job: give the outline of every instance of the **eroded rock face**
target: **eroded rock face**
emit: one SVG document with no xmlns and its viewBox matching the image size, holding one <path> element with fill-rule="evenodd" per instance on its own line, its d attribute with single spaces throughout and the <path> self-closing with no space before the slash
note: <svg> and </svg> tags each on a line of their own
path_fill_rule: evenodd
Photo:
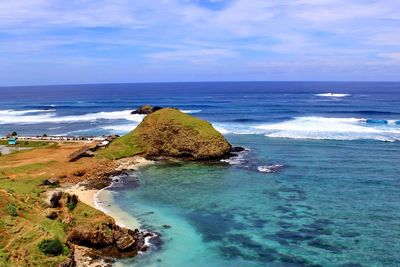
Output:
<svg viewBox="0 0 400 267">
<path fill-rule="evenodd" d="M 68 241 L 74 244 L 98 250 L 101 250 L 101 253 L 111 256 L 133 256 L 143 249 L 145 242 L 145 238 L 149 236 L 146 234 L 155 235 L 151 233 L 140 232 L 137 228 L 135 231 L 121 227 L 112 222 L 107 224 L 103 224 L 101 228 L 91 229 L 79 227 L 75 227 L 68 235 Z"/>
<path fill-rule="evenodd" d="M 68 237 L 68 240 L 73 243 L 91 248 L 100 249 L 114 245 L 114 239 L 112 233 L 107 233 L 106 229 L 100 229 L 98 230 L 77 227 L 71 231 Z"/>
<path fill-rule="evenodd" d="M 116 246 L 120 251 L 124 251 L 128 250 L 134 246 L 136 241 L 138 241 L 134 238 L 137 237 L 137 233 L 135 233 L 129 230 L 124 228 L 120 228 L 120 229 L 114 232 L 114 238 Z"/>
</svg>

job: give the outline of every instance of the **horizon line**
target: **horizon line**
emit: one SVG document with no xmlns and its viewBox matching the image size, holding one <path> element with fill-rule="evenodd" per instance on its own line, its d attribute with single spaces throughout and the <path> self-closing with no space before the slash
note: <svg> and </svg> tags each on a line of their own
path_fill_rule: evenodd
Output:
<svg viewBox="0 0 400 267">
<path fill-rule="evenodd" d="M 19 85 L 0 85 L 0 89 L 4 88 L 8 88 L 19 87 L 19 88 L 26 87 L 40 87 L 63 86 L 70 86 L 105 85 L 117 85 L 140 84 L 173 84 L 196 83 L 400 83 L 400 80 L 396 81 L 380 80 L 362 81 L 356 80 L 317 80 L 313 81 L 299 80 L 240 80 L 236 81 L 232 80 L 220 81 L 203 81 L 199 80 L 197 81 L 159 81 L 127 82 L 109 82 L 99 83 L 95 82 L 91 83 L 65 83 L 43 84 Z"/>
</svg>

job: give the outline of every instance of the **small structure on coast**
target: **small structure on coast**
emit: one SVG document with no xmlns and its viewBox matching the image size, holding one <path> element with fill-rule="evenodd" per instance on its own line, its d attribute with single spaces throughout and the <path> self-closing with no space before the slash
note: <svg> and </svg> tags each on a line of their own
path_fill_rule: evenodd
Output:
<svg viewBox="0 0 400 267">
<path fill-rule="evenodd" d="M 8 145 L 16 145 L 17 144 L 17 140 L 16 137 L 12 136 L 8 138 Z"/>
</svg>

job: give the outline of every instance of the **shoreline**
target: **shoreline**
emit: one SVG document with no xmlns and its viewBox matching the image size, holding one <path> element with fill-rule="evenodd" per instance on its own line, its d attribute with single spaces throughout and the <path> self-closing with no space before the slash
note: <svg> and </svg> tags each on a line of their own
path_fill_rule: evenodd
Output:
<svg viewBox="0 0 400 267">
<path fill-rule="evenodd" d="M 117 177 L 119 176 L 112 176 L 108 178 L 111 180 L 109 185 L 99 189 L 89 189 L 86 187 L 90 184 L 90 180 L 71 185 L 67 185 L 63 190 L 64 192 L 77 195 L 79 200 L 93 208 L 101 211 L 114 219 L 117 225 L 131 229 L 140 229 L 140 224 L 138 220 L 123 210 L 113 202 L 113 192 L 106 190 L 113 187 L 116 182 L 113 178 Z M 154 162 L 141 157 L 133 157 L 119 160 L 116 171 L 137 171 L 141 168 L 154 164 Z M 108 208 L 112 206 L 112 209 Z"/>
<path fill-rule="evenodd" d="M 116 178 L 119 179 L 120 175 L 115 175 L 108 178 L 110 183 L 103 188 L 95 189 L 90 188 L 90 180 L 84 181 L 74 184 L 65 185 L 62 189 L 63 192 L 78 195 L 78 200 L 93 208 L 102 212 L 114 220 L 116 225 L 131 230 L 143 230 L 137 218 L 125 211 L 113 201 L 113 192 L 108 190 L 111 188 L 118 182 Z M 93 258 L 88 248 L 80 246 L 76 246 L 75 261 L 77 266 L 102 267 L 110 266 L 110 259 L 101 257 Z M 137 171 L 141 168 L 154 164 L 154 161 L 149 161 L 144 158 L 135 156 L 137 157 L 126 158 L 117 161 L 118 165 L 115 170 L 119 172 Z M 150 244 L 149 240 L 155 236 L 150 236 L 144 238 L 144 245 L 150 248 Z"/>
</svg>

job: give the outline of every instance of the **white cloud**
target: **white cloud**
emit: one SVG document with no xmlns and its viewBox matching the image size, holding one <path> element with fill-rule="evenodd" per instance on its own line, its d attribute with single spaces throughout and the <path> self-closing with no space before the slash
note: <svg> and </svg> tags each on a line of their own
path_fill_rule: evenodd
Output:
<svg viewBox="0 0 400 267">
<path fill-rule="evenodd" d="M 77 62 L 98 63 L 97 58 L 101 58 L 115 64 L 129 64 L 140 68 L 139 64 L 146 65 L 149 69 L 158 62 L 176 64 L 176 68 L 186 69 L 189 64 L 220 66 L 233 69 L 232 62 L 237 62 L 237 66 L 245 65 L 249 62 L 257 62 L 278 68 L 279 64 L 296 69 L 294 62 L 305 64 L 313 62 L 310 66 L 318 73 L 318 66 L 339 65 L 365 66 L 369 64 L 389 64 L 400 66 L 397 53 L 400 49 L 400 1 L 394 0 L 243 0 L 224 1 L 223 8 L 213 9 L 189 0 L 81 0 L 1 0 L 0 5 L 0 57 L 9 65 L 25 57 L 34 62 L 43 60 L 65 62 L 71 62 L 68 58 L 80 58 Z M 220 2 L 223 0 L 212 0 L 209 2 Z"/>
</svg>

